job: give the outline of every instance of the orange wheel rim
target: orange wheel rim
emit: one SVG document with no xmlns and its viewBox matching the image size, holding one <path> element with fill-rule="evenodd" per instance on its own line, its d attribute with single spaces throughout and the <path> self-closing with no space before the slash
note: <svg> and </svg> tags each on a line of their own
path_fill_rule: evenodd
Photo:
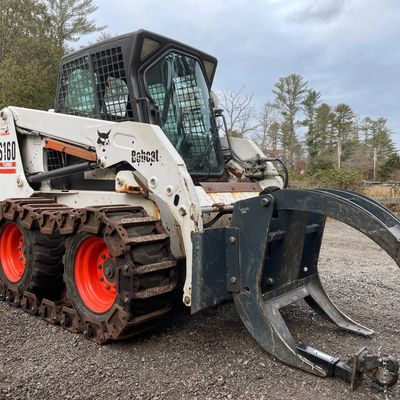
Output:
<svg viewBox="0 0 400 400">
<path fill-rule="evenodd" d="M 93 312 L 98 313 L 103 313 L 109 310 L 115 302 L 117 295 L 115 284 L 108 281 L 105 274 L 106 261 L 112 258 L 105 243 L 102 239 L 96 236 L 90 236 L 82 241 L 77 250 L 75 255 L 74 268 L 74 274 L 76 287 L 80 297 L 87 308 Z"/>
<path fill-rule="evenodd" d="M 22 279 L 25 271 L 26 259 L 24 253 L 24 239 L 21 231 L 15 223 L 7 223 L 3 229 L 0 236 L 0 262 L 5 276 L 10 282 L 17 283 Z"/>
</svg>

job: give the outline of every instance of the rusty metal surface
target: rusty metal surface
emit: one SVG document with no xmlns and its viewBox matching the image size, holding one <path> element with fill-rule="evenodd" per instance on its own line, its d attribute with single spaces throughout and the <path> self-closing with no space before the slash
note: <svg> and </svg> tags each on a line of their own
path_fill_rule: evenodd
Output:
<svg viewBox="0 0 400 400">
<path fill-rule="evenodd" d="M 257 183 L 249 182 L 201 182 L 200 184 L 207 193 L 215 193 L 238 192 L 255 192 L 260 193 L 262 190 L 261 186 Z"/>
<path fill-rule="evenodd" d="M 82 148 L 78 146 L 73 145 L 56 140 L 48 138 L 45 143 L 44 149 L 54 150 L 75 156 L 82 159 L 96 162 L 97 158 L 96 152 L 92 150 L 87 150 Z"/>
<path fill-rule="evenodd" d="M 135 268 L 135 273 L 137 274 L 141 274 L 158 271 L 163 269 L 167 269 L 175 266 L 175 261 L 166 261 L 162 262 L 144 265 L 136 267 Z"/>
<path fill-rule="evenodd" d="M 46 321 L 49 323 L 54 325 L 59 323 L 59 319 L 58 317 L 60 314 L 61 310 L 63 306 L 63 302 L 61 301 L 52 301 L 47 299 L 43 299 L 40 306 L 39 311 L 40 316 Z"/>
<path fill-rule="evenodd" d="M 160 286 L 148 289 L 145 289 L 134 293 L 133 297 L 137 299 L 145 299 L 151 297 L 152 297 L 166 293 L 172 291 L 176 286 L 176 282 L 172 282 L 165 285 Z"/>
<path fill-rule="evenodd" d="M 214 204 L 218 204 L 231 205 L 237 202 L 238 201 L 247 199 L 253 197 L 257 197 L 259 194 L 259 192 L 253 191 L 251 192 L 226 192 L 212 193 L 208 193 L 208 195 L 213 203 Z"/>
<path fill-rule="evenodd" d="M 21 306 L 25 311 L 33 315 L 37 315 L 39 311 L 39 303 L 36 295 L 32 293 L 28 292 L 25 292 L 22 299 Z"/>
<path fill-rule="evenodd" d="M 50 324 L 59 325 L 73 333 L 80 333 L 98 344 L 129 337 L 142 332 L 153 326 L 155 320 L 169 312 L 172 307 L 172 297 L 168 297 L 165 304 L 160 307 L 157 296 L 172 293 L 177 285 L 178 278 L 176 261 L 169 252 L 169 237 L 165 232 L 159 220 L 149 216 L 142 207 L 126 205 L 111 205 L 89 207 L 82 209 L 75 209 L 56 203 L 53 199 L 40 198 L 8 199 L 0 203 L 0 223 L 11 221 L 20 223 L 25 229 L 39 231 L 43 234 L 68 236 L 83 231 L 101 236 L 108 246 L 111 254 L 115 259 L 115 270 L 118 292 L 117 300 L 108 313 L 105 322 L 86 315 L 80 315 L 66 299 L 65 293 L 61 291 L 57 300 L 39 298 L 33 293 L 21 292 L 18 288 L 0 281 L 0 301 L 5 301 L 15 307 L 20 307 L 30 314 L 40 316 Z M 168 249 L 162 261 L 135 265 L 134 252 L 154 243 L 160 244 Z M 164 271 L 165 278 L 158 284 L 153 282 L 150 274 L 157 271 Z M 142 311 L 138 314 L 135 310 L 135 300 L 140 298 Z M 143 302 L 147 303 L 143 312 Z"/>
<path fill-rule="evenodd" d="M 63 328 L 73 333 L 77 333 L 80 331 L 80 327 L 81 321 L 79 314 L 72 308 L 64 305 L 62 309 L 61 310 L 61 314 L 60 323 Z"/>
</svg>

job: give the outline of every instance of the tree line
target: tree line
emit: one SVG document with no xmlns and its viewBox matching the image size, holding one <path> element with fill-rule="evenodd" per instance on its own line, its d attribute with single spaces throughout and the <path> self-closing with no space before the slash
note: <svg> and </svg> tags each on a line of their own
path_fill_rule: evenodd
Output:
<svg viewBox="0 0 400 400">
<path fill-rule="evenodd" d="M 13 105 L 38 109 L 46 109 L 53 108 L 59 61 L 70 50 L 69 45 L 77 41 L 84 35 L 95 32 L 101 31 L 106 27 L 98 26 L 90 16 L 98 9 L 92 0 L 1 0 L 0 5 L 0 109 L 6 106 Z"/>
<path fill-rule="evenodd" d="M 230 135 L 248 137 L 254 139 L 269 157 L 283 157 L 291 171 L 317 175 L 320 171 L 345 169 L 357 170 L 364 179 L 389 179 L 393 171 L 400 168 L 400 160 L 393 142 L 393 134 L 384 117 L 375 118 L 358 116 L 349 104 L 341 103 L 333 105 L 323 101 L 321 92 L 315 90 L 300 74 L 292 74 L 278 79 L 272 90 L 273 100 L 266 102 L 259 110 L 255 106 L 252 94 L 229 90 L 222 91 L 218 94 L 226 115 L 228 131 Z"/>
<path fill-rule="evenodd" d="M 253 138 L 268 156 L 284 158 L 291 170 L 312 173 L 325 170 L 349 168 L 361 170 L 366 178 L 372 178 L 373 170 L 378 170 L 380 178 L 388 179 L 393 171 L 400 168 L 400 159 L 395 150 L 392 138 L 393 132 L 389 129 L 386 118 L 360 118 L 352 109 L 350 105 L 342 103 L 334 105 L 323 102 L 321 93 L 314 89 L 300 74 L 293 74 L 278 79 L 272 90 L 273 99 L 257 109 L 254 104 L 253 95 L 230 90 L 222 91 L 219 95 L 227 118 L 229 134 Z M 70 46 L 84 35 L 95 32 L 101 32 L 100 39 L 105 39 L 104 26 L 99 26 L 91 17 L 98 7 L 91 0 L 0 0 L 0 109 L 9 105 L 14 105 L 37 109 L 48 109 L 53 107 L 60 58 L 71 50 Z"/>
</svg>

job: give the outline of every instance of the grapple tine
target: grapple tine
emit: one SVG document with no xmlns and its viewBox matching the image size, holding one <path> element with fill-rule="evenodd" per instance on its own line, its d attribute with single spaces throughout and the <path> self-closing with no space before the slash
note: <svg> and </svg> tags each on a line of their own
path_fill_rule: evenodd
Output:
<svg viewBox="0 0 400 400">
<path fill-rule="evenodd" d="M 276 208 L 279 213 L 279 210 L 322 215 L 333 218 L 346 224 L 363 233 L 376 243 L 391 256 L 400 267 L 400 220 L 384 207 L 379 205 L 375 202 L 359 194 L 347 191 L 332 190 L 328 190 L 284 190 L 278 191 L 273 193 L 276 203 Z"/>
<path fill-rule="evenodd" d="M 374 331 L 363 326 L 354 321 L 346 315 L 334 304 L 326 293 L 319 279 L 317 278 L 308 284 L 309 298 L 305 299 L 309 305 L 319 313 L 323 313 L 327 319 L 344 329 L 365 336 L 371 336 L 374 332 Z"/>
<path fill-rule="evenodd" d="M 380 203 L 375 200 L 364 195 L 360 193 L 357 193 L 345 190 L 333 189 L 314 189 L 314 191 L 319 192 L 336 195 L 348 200 L 360 206 L 378 218 L 389 227 L 394 226 L 400 224 L 399 218 L 388 209 Z"/>
<path fill-rule="evenodd" d="M 263 302 L 261 298 L 258 299 L 256 308 L 254 301 L 258 294 L 240 293 L 234 296 L 234 300 L 236 308 L 245 326 L 255 339 L 267 352 L 286 364 L 306 371 L 322 377 L 327 375 L 325 370 L 298 353 L 296 349 L 296 344 L 279 310 L 281 306 L 274 301 Z"/>
</svg>

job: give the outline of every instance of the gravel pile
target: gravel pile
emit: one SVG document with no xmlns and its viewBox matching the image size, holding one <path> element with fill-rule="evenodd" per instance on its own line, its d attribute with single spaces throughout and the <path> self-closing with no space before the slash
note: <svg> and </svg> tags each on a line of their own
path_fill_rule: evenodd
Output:
<svg viewBox="0 0 400 400">
<path fill-rule="evenodd" d="M 255 399 L 259 400 L 306 399 L 385 399 L 384 395 L 375 391 L 367 380 L 355 393 L 350 392 L 348 385 L 337 379 L 322 379 L 288 367 L 274 360 L 259 347 L 247 332 L 236 313 L 232 304 L 225 304 L 214 313 L 205 313 L 191 317 L 182 309 L 156 330 L 133 339 L 100 347 L 78 336 L 51 325 L 0 302 L 0 399 L 93 399 Z M 285 308 L 284 315 L 295 338 L 321 350 L 347 359 L 355 351 L 364 346 L 375 352 L 379 349 L 400 358 L 400 314 L 398 310 L 400 285 L 400 274 L 393 261 L 370 240 L 341 224 L 329 221 L 322 253 L 320 267 L 322 279 L 331 298 L 352 318 L 375 331 L 375 336 L 368 338 L 349 334 L 322 320 L 301 302 Z M 391 399 L 400 399 L 400 388 L 395 388 L 387 397 Z"/>
</svg>

